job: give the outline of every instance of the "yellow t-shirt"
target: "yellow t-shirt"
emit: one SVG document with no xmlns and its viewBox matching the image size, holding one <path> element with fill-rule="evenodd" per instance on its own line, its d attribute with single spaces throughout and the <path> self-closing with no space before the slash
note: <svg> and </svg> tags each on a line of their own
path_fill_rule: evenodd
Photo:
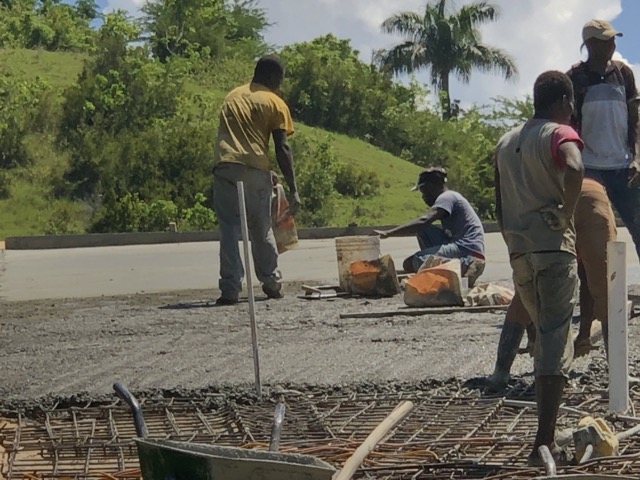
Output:
<svg viewBox="0 0 640 480">
<path fill-rule="evenodd" d="M 271 170 L 271 162 L 268 155 L 269 144 L 271 133 L 275 130 L 283 130 L 290 136 L 294 131 L 293 123 L 288 106 L 279 96 L 260 84 L 252 83 L 237 88 L 230 92 L 224 100 L 220 117 L 220 123 L 214 156 L 214 165 L 226 162 L 243 164 L 249 167 L 265 170 Z"/>
</svg>

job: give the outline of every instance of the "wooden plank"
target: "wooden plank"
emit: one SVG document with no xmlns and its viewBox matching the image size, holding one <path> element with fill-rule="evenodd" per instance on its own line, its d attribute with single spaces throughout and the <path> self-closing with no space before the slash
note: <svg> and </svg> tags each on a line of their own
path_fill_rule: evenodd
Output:
<svg viewBox="0 0 640 480">
<path fill-rule="evenodd" d="M 459 313 L 484 313 L 494 311 L 506 311 L 509 306 L 477 306 L 475 307 L 445 307 L 413 309 L 408 308 L 389 311 L 371 312 L 366 312 L 346 313 L 340 314 L 340 319 L 354 319 L 377 318 L 383 318 L 397 316 L 413 316 L 436 315 Z"/>
<path fill-rule="evenodd" d="M 302 285 L 302 289 L 306 292 L 321 293 L 322 291 L 322 290 L 316 287 L 306 285 Z"/>
<path fill-rule="evenodd" d="M 308 292 L 304 295 L 299 295 L 298 298 L 305 300 L 320 300 L 347 297 L 350 295 L 344 292 L 337 292 Z"/>
<path fill-rule="evenodd" d="M 315 292 L 325 290 L 334 290 L 339 291 L 341 290 L 339 286 L 337 285 L 316 285 L 312 286 L 306 285 L 302 285 L 302 289 L 306 291 L 311 291 Z"/>
<path fill-rule="evenodd" d="M 338 472 L 333 476 L 333 480 L 351 480 L 364 461 L 369 455 L 384 438 L 412 412 L 414 405 L 411 401 L 404 401 L 397 406 L 388 417 L 375 428 L 365 440 L 347 460 L 344 465 L 342 470 Z"/>
</svg>

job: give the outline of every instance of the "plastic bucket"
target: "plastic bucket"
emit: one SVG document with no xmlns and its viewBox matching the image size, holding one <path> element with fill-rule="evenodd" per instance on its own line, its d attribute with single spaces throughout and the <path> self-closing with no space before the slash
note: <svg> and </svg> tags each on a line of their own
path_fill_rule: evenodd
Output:
<svg viewBox="0 0 640 480">
<path fill-rule="evenodd" d="M 351 263 L 358 261 L 371 261 L 380 259 L 380 238 L 376 236 L 352 236 L 346 237 L 336 238 L 336 248 L 339 278 L 339 282 L 341 289 L 348 290 Z"/>
</svg>

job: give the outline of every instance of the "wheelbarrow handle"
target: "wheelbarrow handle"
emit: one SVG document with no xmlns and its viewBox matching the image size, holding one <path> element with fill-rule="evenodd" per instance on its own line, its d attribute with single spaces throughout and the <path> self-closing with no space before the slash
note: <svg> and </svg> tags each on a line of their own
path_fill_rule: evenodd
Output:
<svg viewBox="0 0 640 480">
<path fill-rule="evenodd" d="M 120 383 L 114 383 L 113 388 L 117 396 L 125 402 L 130 408 L 132 412 L 137 436 L 141 438 L 146 438 L 149 436 L 148 431 L 140 405 L 138 401 L 131 393 L 126 386 Z"/>
</svg>

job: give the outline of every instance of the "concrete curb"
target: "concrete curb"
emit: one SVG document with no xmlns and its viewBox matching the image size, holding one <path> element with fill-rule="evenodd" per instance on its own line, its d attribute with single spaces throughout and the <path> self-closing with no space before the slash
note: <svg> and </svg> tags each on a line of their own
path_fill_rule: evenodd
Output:
<svg viewBox="0 0 640 480">
<path fill-rule="evenodd" d="M 118 233 L 75 235 L 58 235 L 10 237 L 5 240 L 7 250 L 30 250 L 80 248 L 115 246 L 164 244 L 219 241 L 220 237 L 218 230 L 207 232 L 161 232 L 139 233 Z M 392 228 L 389 226 L 371 227 L 339 227 L 302 229 L 298 230 L 298 235 L 301 240 L 308 240 L 329 239 L 347 236 L 369 235 L 374 230 Z M 499 231 L 496 223 L 487 223 L 483 225 L 486 233 L 491 233 Z"/>
</svg>

